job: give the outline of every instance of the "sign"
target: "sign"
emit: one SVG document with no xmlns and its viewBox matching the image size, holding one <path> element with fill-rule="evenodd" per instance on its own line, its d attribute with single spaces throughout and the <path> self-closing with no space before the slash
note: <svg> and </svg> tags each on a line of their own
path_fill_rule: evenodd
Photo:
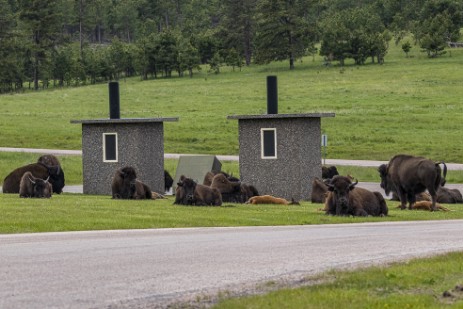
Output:
<svg viewBox="0 0 463 309">
<path fill-rule="evenodd" d="M 325 146 L 326 148 L 327 144 L 327 135 L 325 134 L 322 135 L 321 146 Z"/>
</svg>

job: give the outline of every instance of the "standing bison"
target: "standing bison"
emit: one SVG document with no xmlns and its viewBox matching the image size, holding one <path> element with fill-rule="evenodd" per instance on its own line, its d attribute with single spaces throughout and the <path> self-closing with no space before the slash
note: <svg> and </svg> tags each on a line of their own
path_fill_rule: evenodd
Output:
<svg viewBox="0 0 463 309">
<path fill-rule="evenodd" d="M 432 204 L 431 211 L 436 211 L 437 192 L 440 186 L 444 186 L 447 168 L 444 162 L 435 162 L 425 158 L 401 154 L 393 157 L 388 164 L 381 164 L 378 169 L 381 179 L 381 186 L 387 195 L 391 192 L 396 192 L 401 202 L 401 209 L 405 209 L 408 200 L 410 210 L 413 206 L 416 201 L 416 194 L 423 192 L 427 189 L 431 196 Z M 440 164 L 443 164 L 443 177 L 441 174 Z"/>
<path fill-rule="evenodd" d="M 325 204 L 326 213 L 331 215 L 346 216 L 350 215 L 355 216 L 387 216 L 388 210 L 386 203 L 382 195 L 378 192 L 372 192 L 363 188 L 356 187 L 358 182 L 353 183 L 349 177 L 337 175 L 333 177 L 327 185 L 330 192 L 327 197 Z"/>
<path fill-rule="evenodd" d="M 20 186 L 20 182 L 22 177 L 26 172 L 30 172 L 37 178 L 48 179 L 52 186 L 54 193 L 60 194 L 65 184 L 64 172 L 59 165 L 53 166 L 47 165 L 43 163 L 39 162 L 17 168 L 5 177 L 3 184 L 3 193 L 19 193 Z"/>
<path fill-rule="evenodd" d="M 185 177 L 183 174 L 178 181 L 176 191 L 176 196 L 174 204 L 186 205 L 205 206 L 222 206 L 222 196 L 218 190 L 202 184 L 197 184 L 193 179 Z"/>
<path fill-rule="evenodd" d="M 49 179 L 43 180 L 44 179 L 34 177 L 31 172 L 25 172 L 22 177 L 20 183 L 19 196 L 23 198 L 50 198 L 52 193 L 52 186 L 48 180 Z"/>
<path fill-rule="evenodd" d="M 112 190 L 112 199 L 152 199 L 152 193 L 150 189 L 147 185 L 140 181 L 136 179 L 137 177 L 135 169 L 132 167 L 129 166 L 116 170 L 115 174 L 113 178 L 111 186 Z"/>
</svg>

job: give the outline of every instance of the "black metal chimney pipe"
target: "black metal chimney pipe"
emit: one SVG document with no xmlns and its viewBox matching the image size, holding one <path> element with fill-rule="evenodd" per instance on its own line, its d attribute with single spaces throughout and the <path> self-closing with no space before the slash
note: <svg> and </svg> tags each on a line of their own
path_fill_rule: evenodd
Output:
<svg viewBox="0 0 463 309">
<path fill-rule="evenodd" d="M 275 76 L 267 76 L 267 114 L 278 114 L 278 100 L 277 81 L 277 77 Z"/>
<path fill-rule="evenodd" d="M 118 82 L 109 82 L 109 101 L 110 115 L 110 119 L 120 119 L 120 103 L 119 90 L 119 86 Z"/>
</svg>

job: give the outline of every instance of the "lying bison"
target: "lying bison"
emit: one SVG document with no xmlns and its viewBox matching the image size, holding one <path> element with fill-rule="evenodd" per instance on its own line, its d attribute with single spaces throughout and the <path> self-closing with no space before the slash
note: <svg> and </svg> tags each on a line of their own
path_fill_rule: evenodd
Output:
<svg viewBox="0 0 463 309">
<path fill-rule="evenodd" d="M 445 163 L 441 162 L 435 162 L 425 158 L 401 154 L 393 157 L 388 164 L 381 164 L 378 169 L 381 179 L 381 186 L 385 191 L 386 195 L 393 191 L 397 193 L 401 203 L 401 209 L 405 209 L 408 200 L 409 206 L 409 210 L 416 201 L 416 194 L 423 192 L 427 189 L 431 196 L 432 204 L 432 211 L 436 210 L 437 192 L 439 187 L 444 185 L 447 169 Z M 444 166 L 442 177 L 441 173 L 440 163 Z"/>
<path fill-rule="evenodd" d="M 463 203 L 463 197 L 461 193 L 458 189 L 451 189 L 444 187 L 439 187 L 438 191 L 437 192 L 437 202 L 449 204 L 452 204 Z"/>
<path fill-rule="evenodd" d="M 326 167 L 328 166 L 322 166 L 322 179 L 330 179 L 335 176 L 339 174 L 337 169 L 336 166 L 332 166 Z"/>
<path fill-rule="evenodd" d="M 136 170 L 132 167 L 128 166 L 117 170 L 116 171 L 111 184 L 112 192 L 112 199 L 152 199 L 152 193 L 149 187 L 145 184 L 137 179 Z"/>
<path fill-rule="evenodd" d="M 44 179 L 34 177 L 30 171 L 24 173 L 20 181 L 19 196 L 23 198 L 50 198 L 52 194 L 52 186 L 48 180 L 49 179 L 43 180 Z"/>
<path fill-rule="evenodd" d="M 254 196 L 258 196 L 259 194 L 257 190 L 254 186 L 245 184 L 240 181 L 236 178 L 232 177 L 228 177 L 223 173 L 219 173 L 212 178 L 211 188 L 217 189 L 221 193 L 223 202 L 236 203 L 245 203 L 250 198 Z"/>
<path fill-rule="evenodd" d="M 246 200 L 246 204 L 271 204 L 290 205 L 299 205 L 301 204 L 293 199 L 289 201 L 283 198 L 276 197 L 269 195 L 263 195 L 261 196 L 255 196 L 251 197 L 247 202 Z"/>
<path fill-rule="evenodd" d="M 325 201 L 325 197 L 328 190 L 328 186 L 325 183 L 325 182 L 320 179 L 316 177 L 315 177 L 312 182 L 311 202 L 314 203 L 324 203 Z"/>
<path fill-rule="evenodd" d="M 60 194 L 65 184 L 64 172 L 59 165 L 57 166 L 50 166 L 39 162 L 17 168 L 7 175 L 3 182 L 3 193 L 19 193 L 20 186 L 20 182 L 22 177 L 26 172 L 30 172 L 37 178 L 48 179 L 51 184 L 54 193 Z"/>
<path fill-rule="evenodd" d="M 332 215 L 345 216 L 349 215 L 356 216 L 387 216 L 388 210 L 386 203 L 382 195 L 378 192 L 372 192 L 363 188 L 356 187 L 358 182 L 353 183 L 349 177 L 337 175 L 333 177 L 327 185 L 330 192 L 328 195 L 325 203 L 326 207 L 326 213 Z"/>
<path fill-rule="evenodd" d="M 176 191 L 176 196 L 174 204 L 186 205 L 205 206 L 218 206 L 222 205 L 222 196 L 218 190 L 202 184 L 197 184 L 193 179 L 185 177 L 183 174 L 178 181 Z"/>
</svg>

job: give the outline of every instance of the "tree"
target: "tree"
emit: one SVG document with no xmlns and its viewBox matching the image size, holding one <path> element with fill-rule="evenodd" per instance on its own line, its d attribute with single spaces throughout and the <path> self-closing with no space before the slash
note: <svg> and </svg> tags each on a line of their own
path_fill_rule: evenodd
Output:
<svg viewBox="0 0 463 309">
<path fill-rule="evenodd" d="M 7 92 L 22 88 L 22 80 L 23 76 L 21 68 L 21 62 L 20 60 L 23 54 L 22 43 L 22 37 L 15 31 L 16 25 L 16 19 L 13 13 L 13 9 L 8 0 L 0 0 L 0 93 Z"/>
<path fill-rule="evenodd" d="M 20 0 L 20 6 L 21 12 L 19 16 L 24 28 L 30 39 L 30 43 L 28 46 L 29 51 L 32 76 L 31 77 L 33 81 L 35 90 L 39 89 L 39 80 L 43 79 L 46 86 L 51 70 L 50 65 L 50 52 L 53 48 L 60 41 L 61 35 L 61 20 L 56 11 L 58 0 L 49 0 L 45 1 L 39 0 Z"/>
<path fill-rule="evenodd" d="M 460 29 L 463 25 L 463 3 L 451 0 L 428 0 L 420 12 L 420 18 L 415 24 L 415 29 L 414 34 L 422 49 L 427 53 L 429 57 L 436 57 L 446 52 L 444 50 L 449 41 L 454 41 L 459 39 L 460 35 Z"/>
<path fill-rule="evenodd" d="M 224 48 L 238 53 L 240 57 L 244 57 L 246 65 L 250 65 L 252 56 L 253 47 L 253 41 L 255 30 L 255 19 L 257 0 L 224 0 L 222 3 L 222 12 L 221 27 L 219 34 L 222 39 Z"/>
<path fill-rule="evenodd" d="M 312 48 L 316 36 L 315 28 L 306 17 L 311 15 L 306 12 L 312 5 L 312 1 L 308 0 L 261 0 L 258 5 L 256 45 L 256 53 L 255 57 L 256 63 L 261 64 L 269 63 L 272 61 L 278 61 L 289 60 L 289 65 L 290 69 L 294 69 L 295 60 L 305 55 L 308 48 Z"/>
<path fill-rule="evenodd" d="M 405 53 L 407 58 L 412 46 L 411 45 L 409 41 L 407 41 L 402 44 L 402 49 Z"/>
</svg>

